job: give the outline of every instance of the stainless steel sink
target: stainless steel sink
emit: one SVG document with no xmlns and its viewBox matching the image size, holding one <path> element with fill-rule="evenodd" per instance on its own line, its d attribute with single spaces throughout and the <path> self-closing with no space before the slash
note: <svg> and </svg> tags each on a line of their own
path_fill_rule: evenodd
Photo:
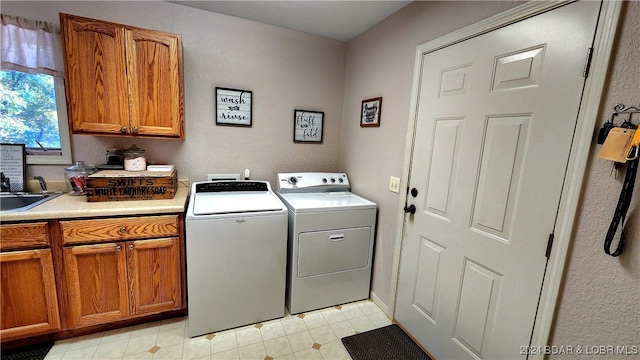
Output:
<svg viewBox="0 0 640 360">
<path fill-rule="evenodd" d="M 4 212 L 16 212 L 25 211 L 41 204 L 63 194 L 61 193 L 44 193 L 46 194 L 38 193 L 2 193 L 0 196 L 0 210 Z"/>
</svg>

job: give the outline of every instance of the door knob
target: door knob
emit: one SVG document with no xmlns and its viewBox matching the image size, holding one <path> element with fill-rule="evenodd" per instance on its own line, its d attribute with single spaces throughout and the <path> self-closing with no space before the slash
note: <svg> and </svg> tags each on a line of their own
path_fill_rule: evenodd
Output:
<svg viewBox="0 0 640 360">
<path fill-rule="evenodd" d="M 415 205 L 412 204 L 404 207 L 404 212 L 407 213 L 415 214 L 416 210 L 416 209 Z"/>
<path fill-rule="evenodd" d="M 414 197 L 416 197 L 418 195 L 418 191 L 417 188 L 413 188 L 410 190 L 410 194 Z"/>
</svg>

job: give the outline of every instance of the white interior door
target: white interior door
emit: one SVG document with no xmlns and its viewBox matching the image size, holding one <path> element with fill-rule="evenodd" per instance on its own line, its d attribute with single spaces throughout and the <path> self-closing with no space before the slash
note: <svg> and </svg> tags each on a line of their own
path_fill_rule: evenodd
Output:
<svg viewBox="0 0 640 360">
<path fill-rule="evenodd" d="M 417 196 L 408 195 L 408 202 L 416 207 L 415 215 L 406 215 L 395 311 L 395 319 L 435 357 L 442 359 L 480 358 L 517 358 L 530 340 L 547 259 L 545 255 L 548 237 L 553 231 L 584 83 L 583 70 L 587 52 L 592 44 L 600 2 L 585 1 L 571 4 L 421 56 L 417 100 L 415 136 L 408 187 L 417 189 Z"/>
</svg>

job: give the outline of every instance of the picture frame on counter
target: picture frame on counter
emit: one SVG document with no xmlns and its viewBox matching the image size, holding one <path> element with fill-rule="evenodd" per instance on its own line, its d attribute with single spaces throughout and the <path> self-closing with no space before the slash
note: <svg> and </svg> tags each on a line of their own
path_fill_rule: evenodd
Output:
<svg viewBox="0 0 640 360">
<path fill-rule="evenodd" d="M 26 149 L 24 144 L 12 144 L 2 143 L 0 146 L 0 171 L 2 174 L 2 191 L 21 192 L 26 190 Z M 6 185 L 9 189 L 4 189 Z"/>
<path fill-rule="evenodd" d="M 252 127 L 252 91 L 219 87 L 215 87 L 216 99 L 216 125 L 235 126 L 241 126 Z"/>
<path fill-rule="evenodd" d="M 379 127 L 380 125 L 381 115 L 382 97 L 378 97 L 376 98 L 367 99 L 362 101 L 361 112 L 361 118 L 360 127 Z"/>
<path fill-rule="evenodd" d="M 294 143 L 322 143 L 323 139 L 323 130 L 324 112 L 295 109 L 294 112 Z"/>
</svg>

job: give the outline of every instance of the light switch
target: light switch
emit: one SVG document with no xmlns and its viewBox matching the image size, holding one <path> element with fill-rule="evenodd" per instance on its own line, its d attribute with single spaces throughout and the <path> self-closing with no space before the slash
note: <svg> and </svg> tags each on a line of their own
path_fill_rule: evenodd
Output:
<svg viewBox="0 0 640 360">
<path fill-rule="evenodd" d="M 395 193 L 399 193 L 400 191 L 400 178 L 392 176 L 390 177 L 389 190 L 390 191 Z"/>
</svg>

